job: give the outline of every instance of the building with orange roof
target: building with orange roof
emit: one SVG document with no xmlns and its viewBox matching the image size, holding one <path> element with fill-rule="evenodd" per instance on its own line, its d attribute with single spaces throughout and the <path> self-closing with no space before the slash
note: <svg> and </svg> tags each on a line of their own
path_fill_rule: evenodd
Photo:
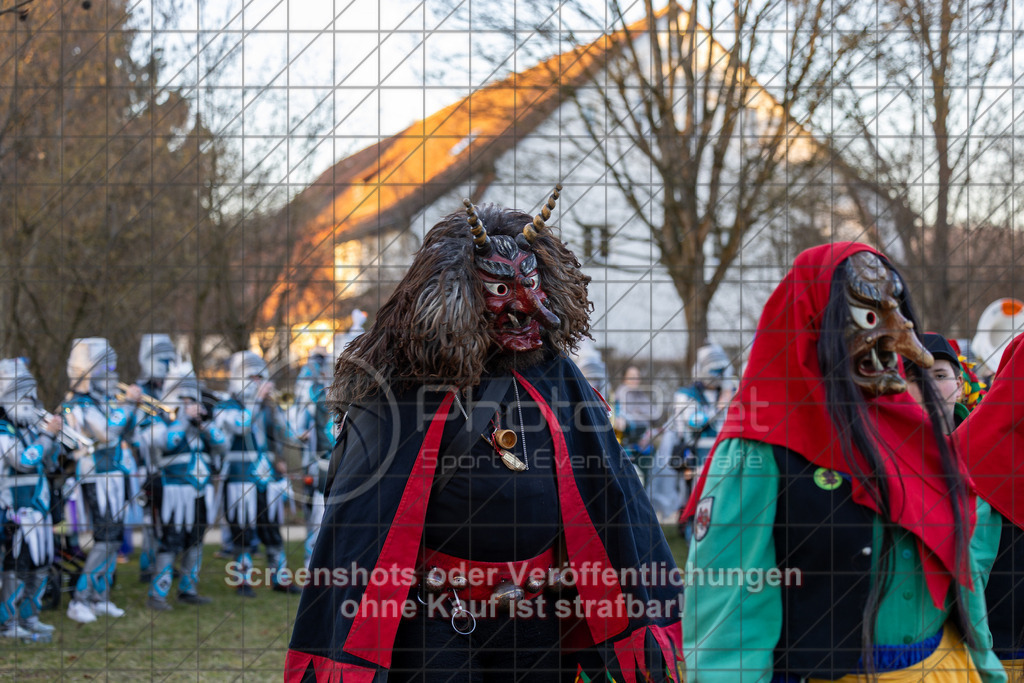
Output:
<svg viewBox="0 0 1024 683">
<path fill-rule="evenodd" d="M 594 143 L 581 123 L 583 116 L 600 116 L 601 98 L 586 95 L 586 87 L 614 55 L 615 33 L 485 86 L 398 133 L 345 158 L 326 171 L 295 200 L 303 203 L 303 224 L 288 226 L 299 238 L 294 255 L 263 308 L 263 324 L 289 336 L 295 361 L 313 344 L 330 344 L 335 335 L 347 331 L 354 308 L 374 313 L 406 270 L 423 234 L 441 217 L 460 208 L 463 195 L 480 204 L 491 201 L 534 213 L 557 181 L 565 186 L 553 221 L 592 277 L 593 331 L 598 347 L 624 360 L 678 361 L 686 338 L 683 304 L 660 260 L 649 233 L 607 176 L 607 170 L 589 149 Z M 758 240 L 755 232 L 736 268 L 736 277 L 723 285 L 709 315 L 720 342 L 737 349 L 749 343 L 762 303 L 783 272 L 774 263 L 788 263 L 795 254 L 777 254 L 773 250 L 793 248 L 768 225 Z M 810 157 L 820 147 L 808 132 L 794 124 L 789 154 Z M 774 110 L 779 105 L 760 88 L 748 105 L 753 112 Z M 833 225 L 833 233 L 861 231 L 853 216 L 846 227 Z M 722 48 L 708 38 L 705 42 L 713 54 Z M 622 163 L 643 163 L 642 159 L 624 159 Z M 651 197 L 658 189 L 652 180 Z"/>
</svg>

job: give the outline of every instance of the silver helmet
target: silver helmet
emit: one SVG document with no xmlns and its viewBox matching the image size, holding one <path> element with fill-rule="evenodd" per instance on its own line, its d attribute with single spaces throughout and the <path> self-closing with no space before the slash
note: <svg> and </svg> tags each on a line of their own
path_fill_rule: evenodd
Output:
<svg viewBox="0 0 1024 683">
<path fill-rule="evenodd" d="M 723 381 L 733 378 L 735 374 L 728 356 L 720 345 L 713 343 L 699 347 L 696 354 L 696 360 L 693 370 L 694 377 L 710 387 L 719 388 L 723 387 Z"/>
<path fill-rule="evenodd" d="M 105 338 L 94 337 L 74 339 L 67 365 L 67 374 L 73 390 L 83 393 L 88 392 L 106 396 L 113 396 L 116 392 L 119 379 L 116 369 L 117 355 Z"/>
<path fill-rule="evenodd" d="M 295 386 L 296 402 L 314 402 L 318 400 L 318 390 L 331 383 L 332 378 L 332 369 L 329 354 L 323 346 L 315 346 L 309 353 L 307 362 L 299 371 Z"/>
<path fill-rule="evenodd" d="M 37 390 L 37 384 L 23 358 L 7 358 L 0 361 L 0 404 L 10 421 L 19 425 L 25 426 L 35 423 L 39 417 Z"/>
<path fill-rule="evenodd" d="M 197 403 L 201 403 L 201 394 L 199 381 L 190 362 L 184 361 L 171 364 L 164 380 L 161 401 L 175 407 L 181 405 L 185 399 L 190 399 Z"/>
<path fill-rule="evenodd" d="M 228 365 L 228 390 L 231 395 L 245 403 L 253 401 L 261 383 L 269 379 L 269 371 L 266 363 L 260 355 L 254 352 L 246 350 L 237 352 L 230 357 Z"/>
<path fill-rule="evenodd" d="M 140 381 L 161 380 L 168 374 L 171 364 L 178 360 L 178 353 L 169 335 L 165 334 L 144 334 L 141 339 L 139 353 Z"/>
</svg>

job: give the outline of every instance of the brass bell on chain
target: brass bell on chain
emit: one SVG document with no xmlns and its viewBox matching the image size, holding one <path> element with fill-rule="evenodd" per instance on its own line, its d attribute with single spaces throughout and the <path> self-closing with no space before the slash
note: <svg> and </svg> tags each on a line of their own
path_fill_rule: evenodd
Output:
<svg viewBox="0 0 1024 683">
<path fill-rule="evenodd" d="M 517 437 L 514 431 L 507 429 L 496 429 L 493 435 L 494 442 L 502 449 L 510 449 L 514 447 L 517 441 Z"/>
</svg>

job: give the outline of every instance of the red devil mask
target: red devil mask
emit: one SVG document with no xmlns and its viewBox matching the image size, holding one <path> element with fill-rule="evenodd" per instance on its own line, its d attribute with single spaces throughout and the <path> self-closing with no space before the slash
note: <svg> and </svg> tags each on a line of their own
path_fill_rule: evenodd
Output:
<svg viewBox="0 0 1024 683">
<path fill-rule="evenodd" d="M 557 186 L 538 215 L 515 238 L 504 235 L 489 235 L 469 199 L 462 200 L 467 210 L 467 218 L 474 240 L 476 255 L 475 263 L 484 288 L 484 300 L 490 323 L 491 335 L 496 345 L 506 352 L 526 352 L 542 348 L 541 327 L 556 329 L 560 323 L 559 318 L 547 308 L 547 296 L 543 289 L 536 256 L 531 249 L 531 245 L 545 225 L 558 198 L 561 186 Z"/>
<path fill-rule="evenodd" d="M 492 236 L 488 239 L 492 247 L 492 254 L 487 258 L 476 257 L 476 263 L 484 288 L 484 300 L 490 322 L 492 338 L 504 351 L 519 352 L 536 350 L 542 347 L 541 326 L 553 329 L 559 325 L 559 318 L 547 308 L 547 297 L 543 289 L 535 254 L 520 249 L 515 240 L 507 236 Z"/>
</svg>

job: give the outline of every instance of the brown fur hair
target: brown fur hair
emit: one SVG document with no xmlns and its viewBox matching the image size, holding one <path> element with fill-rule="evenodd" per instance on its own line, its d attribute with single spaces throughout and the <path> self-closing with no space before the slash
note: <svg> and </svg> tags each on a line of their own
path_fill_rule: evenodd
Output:
<svg viewBox="0 0 1024 683">
<path fill-rule="evenodd" d="M 329 396 L 334 408 L 340 410 L 388 386 L 428 383 L 464 388 L 477 385 L 486 369 L 500 354 L 489 334 L 482 286 L 474 262 L 474 246 L 464 210 L 443 217 L 427 234 L 409 270 L 385 304 L 379 310 L 372 328 L 352 342 L 338 359 Z M 537 257 L 541 285 L 548 297 L 548 308 L 561 319 L 558 329 L 543 331 L 544 346 L 568 353 L 576 349 L 580 340 L 589 334 L 589 314 L 593 307 L 586 291 L 590 278 L 582 273 L 577 258 L 548 227 L 534 240 L 532 248 Z M 533 218 L 525 213 L 490 204 L 477 207 L 477 212 L 489 235 L 517 236 Z"/>
</svg>

